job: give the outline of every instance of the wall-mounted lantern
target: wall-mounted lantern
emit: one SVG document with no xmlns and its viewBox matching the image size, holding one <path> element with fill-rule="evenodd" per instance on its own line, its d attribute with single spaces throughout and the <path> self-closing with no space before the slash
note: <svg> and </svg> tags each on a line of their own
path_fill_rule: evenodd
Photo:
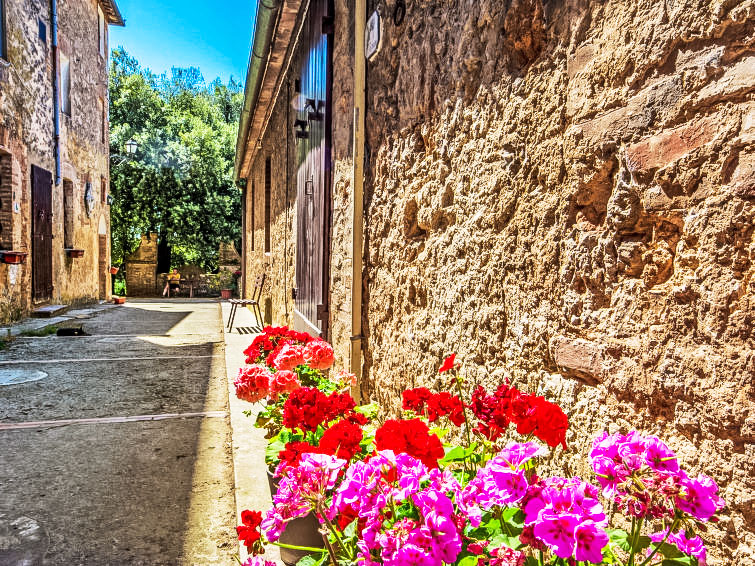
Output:
<svg viewBox="0 0 755 566">
<path fill-rule="evenodd" d="M 129 139 L 125 144 L 126 153 L 130 155 L 134 155 L 137 151 L 138 145 L 136 141 L 132 139 Z"/>
</svg>

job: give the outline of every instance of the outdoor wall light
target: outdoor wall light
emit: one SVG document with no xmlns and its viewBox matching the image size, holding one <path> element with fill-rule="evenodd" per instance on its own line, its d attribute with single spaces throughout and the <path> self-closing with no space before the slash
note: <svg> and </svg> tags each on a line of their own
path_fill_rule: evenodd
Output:
<svg viewBox="0 0 755 566">
<path fill-rule="evenodd" d="M 308 121 L 322 121 L 323 117 L 323 110 L 325 105 L 324 101 L 318 101 L 315 99 L 307 98 L 305 102 L 304 110 L 308 110 Z"/>
<path fill-rule="evenodd" d="M 136 141 L 132 139 L 129 139 L 125 144 L 126 151 L 128 155 L 133 155 L 136 153 L 138 145 Z"/>
<path fill-rule="evenodd" d="M 300 139 L 308 139 L 308 132 L 307 130 L 308 126 L 308 122 L 305 120 L 297 118 L 294 122 L 293 129 L 294 127 L 294 134 L 295 138 Z"/>
</svg>

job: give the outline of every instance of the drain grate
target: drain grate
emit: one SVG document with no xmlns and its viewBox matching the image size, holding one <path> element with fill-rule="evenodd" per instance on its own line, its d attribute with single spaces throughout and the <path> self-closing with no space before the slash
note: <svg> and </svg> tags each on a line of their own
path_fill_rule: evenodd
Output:
<svg viewBox="0 0 755 566">
<path fill-rule="evenodd" d="M 255 334 L 261 332 L 261 331 L 262 330 L 257 327 L 235 327 L 239 334 Z"/>
<path fill-rule="evenodd" d="M 0 369 L 0 386 L 16 385 L 31 382 L 39 381 L 47 377 L 49 373 L 39 370 L 11 369 Z"/>
</svg>

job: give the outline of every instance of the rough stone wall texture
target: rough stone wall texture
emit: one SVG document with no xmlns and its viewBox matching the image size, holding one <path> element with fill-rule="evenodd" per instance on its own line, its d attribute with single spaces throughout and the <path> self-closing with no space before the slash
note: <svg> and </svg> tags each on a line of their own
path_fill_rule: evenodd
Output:
<svg viewBox="0 0 755 566">
<path fill-rule="evenodd" d="M 101 230 L 100 218 L 105 220 L 105 231 L 109 235 L 109 210 L 99 197 L 108 173 L 108 139 L 100 104 L 107 100 L 106 59 L 99 54 L 96 0 L 69 0 L 59 3 L 59 40 L 61 51 L 71 58 L 71 115 L 61 118 L 62 176 L 73 183 L 74 247 L 86 250 L 83 259 L 69 259 L 64 250 L 64 227 L 63 184 L 53 187 L 53 301 L 71 303 L 90 301 L 100 298 L 99 278 L 108 276 L 100 272 L 98 234 Z M 31 164 L 54 172 L 53 113 L 51 25 L 49 2 L 40 0 L 5 0 L 8 55 L 7 62 L 0 63 L 0 153 L 10 157 L 13 171 L 13 201 L 12 242 L 14 248 L 31 253 Z M 31 260 L 23 266 L 12 270 L 0 265 L 0 283 L 28 309 L 31 305 Z M 84 195 L 87 181 L 91 183 L 94 206 L 89 216 L 85 212 Z M 39 36 L 39 21 L 47 28 L 44 42 Z M 103 285 L 107 297 L 110 286 Z"/>
<path fill-rule="evenodd" d="M 247 225 L 246 290 L 247 296 L 251 295 L 257 276 L 265 272 L 267 277 L 260 305 L 265 324 L 293 326 L 293 315 L 294 303 L 291 291 L 295 286 L 296 236 L 296 153 L 295 142 L 291 137 L 293 119 L 289 101 L 293 93 L 293 81 L 297 78 L 301 53 L 293 57 L 288 74 L 282 81 L 278 97 L 270 113 L 268 125 L 262 140 L 262 148 L 256 154 L 247 183 Z M 266 159 L 270 159 L 270 194 L 269 249 L 266 249 L 265 184 Z"/>
<path fill-rule="evenodd" d="M 136 250 L 126 258 L 124 272 L 126 284 L 126 291 L 129 296 L 152 296 L 162 292 L 165 280 L 157 277 L 158 250 L 158 233 L 142 234 L 140 243 Z"/>
<path fill-rule="evenodd" d="M 436 371 L 445 353 L 457 352 L 468 380 L 493 386 L 504 378 L 561 403 L 571 417 L 570 451 L 561 458 L 576 472 L 593 436 L 601 431 L 636 428 L 667 438 L 691 472 L 707 471 L 720 483 L 729 506 L 723 521 L 708 532 L 714 564 L 743 564 L 755 561 L 755 383 L 755 241 L 755 5 L 752 1 L 686 0 L 551 0 L 465 1 L 411 0 L 401 26 L 391 22 L 393 2 L 374 2 L 384 21 L 384 47 L 368 68 L 367 266 L 365 270 L 366 394 L 396 408 L 403 388 L 416 385 L 441 386 Z"/>
</svg>

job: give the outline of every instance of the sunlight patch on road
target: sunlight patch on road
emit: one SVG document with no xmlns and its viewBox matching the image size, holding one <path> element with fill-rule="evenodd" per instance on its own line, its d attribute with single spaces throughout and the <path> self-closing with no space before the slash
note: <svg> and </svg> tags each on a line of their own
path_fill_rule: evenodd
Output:
<svg viewBox="0 0 755 566">
<path fill-rule="evenodd" d="M 48 377 L 49 373 L 39 370 L 9 369 L 0 369 L 0 386 L 4 386 L 17 385 L 25 383 L 38 381 Z"/>
</svg>

